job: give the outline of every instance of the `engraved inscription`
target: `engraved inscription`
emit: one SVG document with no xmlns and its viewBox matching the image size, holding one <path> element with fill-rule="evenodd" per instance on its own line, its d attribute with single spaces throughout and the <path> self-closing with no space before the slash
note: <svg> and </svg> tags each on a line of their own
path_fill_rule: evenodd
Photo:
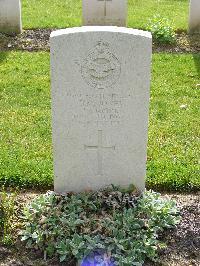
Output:
<svg viewBox="0 0 200 266">
<path fill-rule="evenodd" d="M 94 88 L 103 89 L 116 83 L 119 78 L 121 71 L 121 66 L 119 61 L 115 55 L 111 52 L 110 51 L 109 44 L 105 42 L 99 41 L 97 45 L 94 48 L 87 56 L 83 61 L 83 63 L 81 67 L 82 76 L 89 86 L 94 87 Z"/>
<path fill-rule="evenodd" d="M 99 93 L 84 94 L 71 92 L 66 93 L 68 98 L 69 98 L 68 102 L 74 107 L 72 112 L 71 118 L 73 122 L 87 123 L 91 123 L 102 124 L 109 123 L 113 125 L 118 124 L 123 120 L 123 109 L 124 105 L 126 105 L 128 100 L 130 99 L 131 95 L 126 95 L 126 96 L 114 93 L 104 93 L 100 91 Z M 81 111 L 77 111 L 81 105 Z"/>
<path fill-rule="evenodd" d="M 98 175 L 102 175 L 103 173 L 103 165 L 102 167 L 103 163 L 103 151 L 106 150 L 115 150 L 115 146 L 103 146 L 103 132 L 102 130 L 98 130 L 98 145 L 90 146 L 88 145 L 84 145 L 85 149 L 89 150 L 93 150 L 97 151 L 97 155 L 98 171 Z"/>
</svg>

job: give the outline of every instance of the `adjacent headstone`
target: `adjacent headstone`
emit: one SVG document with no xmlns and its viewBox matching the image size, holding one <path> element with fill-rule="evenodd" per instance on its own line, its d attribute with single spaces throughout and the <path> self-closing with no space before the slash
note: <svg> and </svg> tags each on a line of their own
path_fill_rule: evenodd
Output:
<svg viewBox="0 0 200 266">
<path fill-rule="evenodd" d="M 190 7 L 189 24 L 189 33 L 200 33 L 200 0 L 190 0 Z"/>
<path fill-rule="evenodd" d="M 82 0 L 83 20 L 83 25 L 99 25 L 122 26 L 126 26 L 127 10 L 127 0 Z"/>
<path fill-rule="evenodd" d="M 96 26 L 67 29 L 53 32 L 50 39 L 51 49 L 51 72 L 52 94 L 53 134 L 55 185 L 55 192 L 78 191 L 90 189 L 95 190 L 113 184 L 126 187 L 133 183 L 138 189 L 143 190 L 145 186 L 148 118 L 149 104 L 150 70 L 152 47 L 151 34 L 147 32 L 125 28 Z"/>
<path fill-rule="evenodd" d="M 0 32 L 7 33 L 19 33 L 22 31 L 21 12 L 21 5 L 20 0 L 0 0 Z"/>
</svg>

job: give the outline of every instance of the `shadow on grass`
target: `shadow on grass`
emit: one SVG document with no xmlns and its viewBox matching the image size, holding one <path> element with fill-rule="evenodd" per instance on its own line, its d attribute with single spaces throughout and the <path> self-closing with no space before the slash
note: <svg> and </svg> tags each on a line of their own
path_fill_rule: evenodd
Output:
<svg viewBox="0 0 200 266">
<path fill-rule="evenodd" d="M 4 33 L 0 33 L 0 64 L 5 60 L 8 55 L 11 50 L 9 47 L 10 44 L 12 40 L 16 35 L 17 34 L 13 34 L 9 35 Z"/>
<path fill-rule="evenodd" d="M 197 50 L 197 52 L 195 53 L 193 53 L 193 58 L 196 68 L 198 75 L 199 79 L 200 77 L 200 51 L 199 53 L 200 49 L 200 34 L 191 34 L 193 35 L 188 35 L 189 37 L 190 46 L 194 46 Z"/>
<path fill-rule="evenodd" d="M 3 63 L 4 59 L 5 61 L 7 57 L 9 52 L 4 51 L 0 51 L 0 64 Z"/>
<path fill-rule="evenodd" d="M 198 76 L 200 80 L 200 53 L 197 54 L 193 54 L 193 58 L 196 68 L 198 75 Z M 199 83 L 200 83 L 200 81 L 199 79 Z"/>
<path fill-rule="evenodd" d="M 0 33 L 0 52 L 2 51 L 6 51 L 8 47 L 8 43 L 9 45 L 11 38 L 12 40 L 12 36 L 10 35 L 8 35 L 4 33 Z"/>
</svg>

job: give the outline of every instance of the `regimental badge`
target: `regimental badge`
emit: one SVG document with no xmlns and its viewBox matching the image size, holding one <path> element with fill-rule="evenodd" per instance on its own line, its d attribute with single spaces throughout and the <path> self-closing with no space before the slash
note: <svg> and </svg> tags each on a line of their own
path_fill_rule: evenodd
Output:
<svg viewBox="0 0 200 266">
<path fill-rule="evenodd" d="M 120 76 L 121 71 L 121 67 L 119 59 L 110 51 L 110 48 L 108 43 L 101 41 L 99 41 L 95 47 L 89 53 L 83 61 L 81 66 L 81 70 L 82 76 L 86 82 L 86 83 L 92 87 L 99 89 L 104 89 L 116 83 Z"/>
</svg>

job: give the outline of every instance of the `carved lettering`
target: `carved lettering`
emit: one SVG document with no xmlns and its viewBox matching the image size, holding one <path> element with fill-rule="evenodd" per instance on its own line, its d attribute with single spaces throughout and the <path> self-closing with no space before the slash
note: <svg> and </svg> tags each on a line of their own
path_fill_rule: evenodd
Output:
<svg viewBox="0 0 200 266">
<path fill-rule="evenodd" d="M 100 92 L 96 93 L 87 94 L 75 93 L 73 91 L 67 93 L 68 101 L 74 106 L 73 110 L 72 119 L 73 122 L 92 123 L 109 123 L 111 124 L 120 123 L 123 118 L 123 114 L 122 110 L 124 105 L 127 104 L 127 100 L 131 98 L 131 94 L 126 96 L 118 94 L 112 93 L 112 94 Z M 82 112 L 75 113 L 75 109 L 80 110 L 78 107 L 81 107 Z M 77 108 L 76 107 L 77 104 Z"/>
</svg>

